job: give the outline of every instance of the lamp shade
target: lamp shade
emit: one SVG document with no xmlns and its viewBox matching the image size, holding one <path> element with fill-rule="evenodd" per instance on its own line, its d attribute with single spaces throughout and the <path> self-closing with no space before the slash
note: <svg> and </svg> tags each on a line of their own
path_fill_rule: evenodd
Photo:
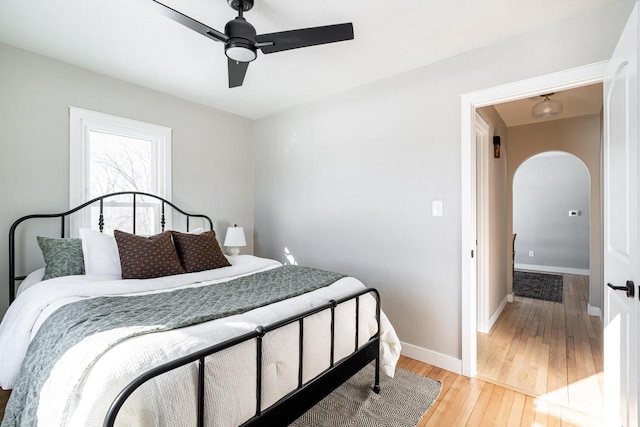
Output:
<svg viewBox="0 0 640 427">
<path fill-rule="evenodd" d="M 246 242 L 243 227 L 238 227 L 237 225 L 233 227 L 228 227 L 224 243 L 224 246 L 231 247 L 242 247 L 246 246 Z"/>
<path fill-rule="evenodd" d="M 557 100 L 551 100 L 550 97 L 554 93 L 544 95 L 544 100 L 539 102 L 533 106 L 531 113 L 535 119 L 542 119 L 554 117 L 558 116 L 563 110 L 563 106 L 561 102 Z"/>
</svg>

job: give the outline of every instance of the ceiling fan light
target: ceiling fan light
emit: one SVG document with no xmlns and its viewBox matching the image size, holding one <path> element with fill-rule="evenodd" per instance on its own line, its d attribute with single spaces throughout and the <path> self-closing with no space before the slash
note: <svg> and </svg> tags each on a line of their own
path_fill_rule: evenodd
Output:
<svg viewBox="0 0 640 427">
<path fill-rule="evenodd" d="M 549 99 L 550 94 L 544 95 L 545 99 L 543 101 L 539 102 L 533 106 L 531 113 L 533 118 L 538 119 L 544 119 L 548 118 L 557 117 L 563 110 L 563 106 L 560 101 L 554 100 Z"/>
<path fill-rule="evenodd" d="M 248 43 L 240 41 L 229 41 L 225 49 L 225 53 L 227 57 L 238 62 L 250 62 L 256 59 L 257 56 L 256 49 Z"/>
</svg>

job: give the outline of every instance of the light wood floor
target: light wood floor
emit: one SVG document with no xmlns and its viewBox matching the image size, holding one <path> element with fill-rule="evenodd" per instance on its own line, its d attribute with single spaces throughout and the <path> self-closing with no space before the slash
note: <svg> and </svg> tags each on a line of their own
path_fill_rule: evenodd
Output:
<svg viewBox="0 0 640 427">
<path fill-rule="evenodd" d="M 603 336 L 602 325 L 597 317 L 589 316 L 587 312 L 588 292 L 588 276 L 563 275 L 563 304 L 527 298 L 515 297 L 513 303 L 508 304 L 489 334 L 478 334 L 478 378 L 537 398 L 538 402 L 569 408 L 599 419 L 603 417 Z"/>
<path fill-rule="evenodd" d="M 515 427 L 519 426 L 532 427 L 554 426 L 573 427 L 603 426 L 602 419 L 559 405 L 476 378 L 470 378 L 401 356 L 398 367 L 441 381 L 443 384 L 441 392 L 436 401 L 419 422 L 417 427 L 438 427 L 442 426 L 453 427 Z"/>
</svg>

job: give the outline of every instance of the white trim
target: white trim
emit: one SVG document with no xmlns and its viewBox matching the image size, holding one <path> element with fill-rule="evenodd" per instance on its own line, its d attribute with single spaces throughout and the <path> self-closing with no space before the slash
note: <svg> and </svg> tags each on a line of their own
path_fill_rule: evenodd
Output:
<svg viewBox="0 0 640 427">
<path fill-rule="evenodd" d="M 402 349 L 401 352 L 402 355 L 437 367 L 457 374 L 461 374 L 461 360 L 447 355 L 430 350 L 404 342 L 401 342 Z"/>
<path fill-rule="evenodd" d="M 514 295 L 513 293 L 509 293 L 508 295 L 507 293 L 507 299 L 508 303 L 513 303 L 514 301 Z"/>
<path fill-rule="evenodd" d="M 89 159 L 88 140 L 90 131 L 98 131 L 149 140 L 153 142 L 156 169 L 153 177 L 156 183 L 156 194 L 170 201 L 172 188 L 171 174 L 172 128 L 85 109 L 69 106 L 69 208 L 74 208 L 89 199 L 88 164 Z M 73 234 L 82 226 L 87 226 L 87 218 L 75 215 L 70 218 L 70 229 Z M 168 224 L 171 219 L 169 215 L 167 219 Z M 87 210 L 87 216 L 91 213 Z"/>
<path fill-rule="evenodd" d="M 477 261 L 476 270 L 477 281 L 476 285 L 477 291 L 477 322 L 478 332 L 487 333 L 490 329 L 490 266 L 489 261 L 490 257 L 489 209 L 489 194 L 488 190 L 489 168 L 489 157 L 493 158 L 492 152 L 489 148 L 489 126 L 477 112 L 475 116 L 476 154 L 477 175 L 476 186 L 477 190 L 476 207 L 478 216 L 476 225 L 477 241 Z"/>
<path fill-rule="evenodd" d="M 567 274 L 581 275 L 590 276 L 590 269 L 580 269 L 554 266 L 538 265 L 525 264 L 517 263 L 514 268 L 518 270 L 523 270 L 541 272 L 545 272 Z"/>
<path fill-rule="evenodd" d="M 602 322 L 603 320 L 602 311 L 599 307 L 593 306 L 587 303 L 587 311 L 590 316 L 598 317 L 601 321 Z"/>
<path fill-rule="evenodd" d="M 504 298 L 497 309 L 495 311 L 488 321 L 488 327 L 486 331 L 478 331 L 481 332 L 489 333 L 491 329 L 505 308 L 508 301 L 508 296 L 512 294 L 507 294 Z"/>
<path fill-rule="evenodd" d="M 462 340 L 462 375 L 475 376 L 477 368 L 476 319 L 475 306 L 477 297 L 476 293 L 475 278 L 471 277 L 472 267 L 468 254 L 476 237 L 471 232 L 476 220 L 475 208 L 472 209 L 471 201 L 477 189 L 471 184 L 475 182 L 475 177 L 471 177 L 472 166 L 471 147 L 474 142 L 475 114 L 476 108 L 529 97 L 544 93 L 563 90 L 595 83 L 601 82 L 605 72 L 607 61 L 596 63 L 550 74 L 464 94 L 461 95 L 461 284 Z"/>
</svg>

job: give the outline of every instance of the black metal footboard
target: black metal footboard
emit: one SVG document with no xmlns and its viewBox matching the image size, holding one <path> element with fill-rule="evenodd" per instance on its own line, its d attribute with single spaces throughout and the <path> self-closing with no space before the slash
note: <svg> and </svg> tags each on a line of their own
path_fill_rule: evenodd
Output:
<svg viewBox="0 0 640 427">
<path fill-rule="evenodd" d="M 125 387 L 114 400 L 108 411 L 103 426 L 108 427 L 113 426 L 119 411 L 130 395 L 140 386 L 151 379 L 185 365 L 196 362 L 198 367 L 197 404 L 197 418 L 199 427 L 204 426 L 205 405 L 207 398 L 205 394 L 205 358 L 221 351 L 250 340 L 256 340 L 257 357 L 256 374 L 257 379 L 256 398 L 256 414 L 241 426 L 272 426 L 287 425 L 297 418 L 370 362 L 375 360 L 374 392 L 379 392 L 380 346 L 380 297 L 378 291 L 372 287 L 332 301 L 310 310 L 266 326 L 259 326 L 252 331 L 158 366 L 140 375 Z M 263 411 L 261 410 L 262 388 L 262 343 L 264 335 L 295 322 L 299 322 L 298 375 L 298 383 L 297 388 Z M 331 313 L 331 347 L 329 368 L 312 380 L 303 384 L 303 356 L 304 352 L 303 339 L 305 318 L 329 309 Z M 351 300 L 355 300 L 355 324 L 354 351 L 347 357 L 339 361 L 334 360 L 335 336 L 335 310 L 338 305 Z M 376 310 L 377 332 L 363 345 L 358 347 L 359 335 L 359 321 L 360 297 L 371 293 L 376 302 Z"/>
</svg>

